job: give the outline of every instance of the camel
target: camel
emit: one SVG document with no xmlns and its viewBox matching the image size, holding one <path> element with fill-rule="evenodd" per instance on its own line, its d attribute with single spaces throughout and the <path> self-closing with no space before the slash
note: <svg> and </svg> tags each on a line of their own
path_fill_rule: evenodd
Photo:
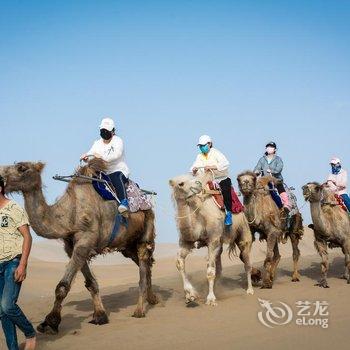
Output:
<svg viewBox="0 0 350 350">
<path fill-rule="evenodd" d="M 43 195 L 41 174 L 44 167 L 44 163 L 21 162 L 14 165 L 1 167 L 0 173 L 5 179 L 7 192 L 21 192 L 24 198 L 25 208 L 28 214 L 30 224 L 36 234 L 44 238 L 62 240 L 64 244 L 65 251 L 70 259 L 63 277 L 58 284 L 55 291 L 55 301 L 52 310 L 38 327 L 38 331 L 42 333 L 56 334 L 61 320 L 62 303 L 70 290 L 73 280 L 79 269 L 85 278 L 85 285 L 92 297 L 94 312 L 90 323 L 100 325 L 108 323 L 108 318 L 100 296 L 97 280 L 90 269 L 89 262 L 94 256 L 110 251 L 120 251 L 124 256 L 132 259 L 139 266 L 140 278 L 138 303 L 133 317 L 145 317 L 144 305 L 145 299 L 150 304 L 157 304 L 157 296 L 152 292 L 151 277 L 151 270 L 153 263 L 153 255 L 155 235 L 154 222 L 154 214 L 152 210 L 141 211 L 129 214 L 127 227 L 123 225 L 120 226 L 117 236 L 111 241 L 111 233 L 113 229 L 117 212 L 117 206 L 115 201 L 104 201 L 94 189 L 90 181 L 77 178 L 70 182 L 63 196 L 54 205 L 48 205 Z M 78 173 L 87 176 L 93 176 L 96 172 L 105 170 L 106 164 L 102 159 L 92 159 L 87 165 L 78 169 Z"/>
<path fill-rule="evenodd" d="M 302 217 L 299 211 L 292 216 L 288 231 L 284 234 L 285 229 L 281 215 L 285 215 L 278 207 L 270 195 L 269 184 L 270 182 L 277 184 L 278 180 L 270 176 L 260 177 L 258 178 L 256 174 L 250 171 L 246 171 L 238 175 L 237 179 L 239 187 L 244 199 L 245 213 L 252 232 L 258 232 L 261 240 L 263 239 L 267 241 L 267 251 L 264 266 L 262 288 L 272 288 L 277 268 L 280 258 L 278 243 L 285 240 L 289 235 L 291 241 L 293 252 L 293 261 L 294 269 L 292 277 L 293 282 L 300 281 L 300 276 L 298 270 L 298 262 L 300 255 L 300 251 L 298 247 L 299 241 L 302 237 L 303 233 Z"/>
<path fill-rule="evenodd" d="M 193 176 L 188 174 L 176 177 L 170 180 L 169 183 L 172 189 L 174 201 L 177 211 L 176 221 L 179 232 L 179 249 L 176 262 L 176 266 L 182 277 L 186 303 L 195 302 L 198 298 L 198 294 L 188 278 L 185 269 L 185 260 L 193 248 L 200 248 L 205 246 L 208 248 L 207 269 L 207 278 L 209 286 L 209 292 L 206 299 L 206 305 L 217 306 L 216 297 L 214 293 L 214 286 L 216 278 L 220 276 L 222 271 L 221 260 L 221 254 L 223 250 L 223 243 L 229 243 L 230 256 L 235 251 L 236 244 L 240 251 L 240 258 L 244 264 L 247 277 L 247 294 L 254 294 L 251 281 L 251 271 L 250 254 L 252 242 L 252 236 L 246 219 L 243 213 L 233 214 L 233 226 L 225 229 L 224 222 L 225 213 L 218 208 L 212 199 L 212 195 L 203 191 L 207 183 L 211 179 L 209 174 Z"/>
<path fill-rule="evenodd" d="M 326 185 L 321 185 L 316 182 L 310 182 L 302 187 L 304 197 L 310 204 L 311 215 L 313 224 L 308 226 L 314 231 L 314 244 L 317 251 L 321 257 L 321 280 L 315 285 L 325 288 L 329 288 L 327 280 L 327 275 L 329 267 L 327 246 L 330 248 L 340 247 L 345 256 L 345 272 L 343 277 L 346 279 L 348 284 L 350 284 L 350 223 L 349 214 L 339 206 L 337 201 L 334 195 Z"/>
</svg>

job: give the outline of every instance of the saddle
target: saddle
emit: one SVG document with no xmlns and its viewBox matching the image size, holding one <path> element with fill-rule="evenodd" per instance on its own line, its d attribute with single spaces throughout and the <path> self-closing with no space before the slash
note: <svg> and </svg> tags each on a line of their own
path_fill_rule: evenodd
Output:
<svg viewBox="0 0 350 350">
<path fill-rule="evenodd" d="M 147 194 L 143 192 L 137 184 L 130 179 L 126 185 L 127 200 L 128 198 L 130 212 L 136 212 L 140 210 L 148 210 L 152 208 L 152 204 L 151 200 Z M 105 180 L 105 182 L 97 181 L 92 181 L 93 186 L 97 193 L 105 200 L 117 200 L 116 192 L 114 188 L 108 175 L 102 172 L 95 179 L 101 180 Z"/>
<path fill-rule="evenodd" d="M 335 198 L 338 204 L 342 209 L 348 213 L 348 210 L 344 202 L 343 198 L 339 195 L 335 194 Z"/>
<path fill-rule="evenodd" d="M 214 202 L 221 210 L 225 210 L 224 200 L 222 194 L 221 194 L 219 185 L 214 182 L 210 181 L 211 182 L 208 182 L 209 193 L 211 193 Z M 244 211 L 244 207 L 240 201 L 233 187 L 231 187 L 232 205 L 232 207 L 231 211 L 236 214 L 241 212 Z"/>
</svg>

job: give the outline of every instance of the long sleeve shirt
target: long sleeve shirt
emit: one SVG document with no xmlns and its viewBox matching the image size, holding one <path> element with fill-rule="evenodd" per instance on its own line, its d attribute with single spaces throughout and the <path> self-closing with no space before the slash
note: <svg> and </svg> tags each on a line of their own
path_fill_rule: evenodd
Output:
<svg viewBox="0 0 350 350">
<path fill-rule="evenodd" d="M 282 159 L 278 156 L 276 156 L 269 162 L 267 156 L 262 156 L 259 160 L 255 168 L 254 167 L 254 172 L 258 173 L 262 172 L 264 176 L 269 175 L 268 171 L 266 170 L 270 170 L 272 176 L 283 181 L 282 171 L 283 169 L 283 163 Z"/>
<path fill-rule="evenodd" d="M 107 175 L 115 172 L 120 171 L 128 178 L 130 174 L 129 168 L 126 163 L 124 148 L 123 142 L 121 138 L 115 135 L 114 135 L 112 139 L 109 143 L 105 143 L 102 138 L 94 142 L 93 146 L 91 148 L 87 153 L 87 155 L 92 155 L 95 153 L 101 156 L 101 158 L 108 163 Z"/>
<path fill-rule="evenodd" d="M 339 195 L 346 194 L 347 192 L 347 171 L 343 169 L 341 169 L 339 173 L 340 174 L 330 174 L 327 179 L 327 181 L 330 187 L 335 193 Z"/>
<path fill-rule="evenodd" d="M 202 168 L 206 166 L 216 166 L 218 170 L 214 170 L 214 176 L 217 181 L 221 181 L 225 179 L 229 176 L 229 162 L 225 156 L 218 150 L 212 147 L 209 152 L 206 154 L 201 153 L 197 155 L 196 159 L 191 168 L 191 172 L 195 168 Z M 199 171 L 203 171 L 205 169 L 199 169 Z"/>
</svg>

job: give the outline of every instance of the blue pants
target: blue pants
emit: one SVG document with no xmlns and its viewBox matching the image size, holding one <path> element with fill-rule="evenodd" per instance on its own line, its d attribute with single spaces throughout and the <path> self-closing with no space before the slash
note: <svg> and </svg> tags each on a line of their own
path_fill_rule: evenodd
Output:
<svg viewBox="0 0 350 350">
<path fill-rule="evenodd" d="M 114 187 L 116 191 L 117 196 L 120 202 L 125 199 L 127 199 L 126 189 L 126 185 L 128 181 L 128 180 L 122 172 L 118 171 L 111 174 L 109 174 L 109 176 Z"/>
<path fill-rule="evenodd" d="M 2 326 L 5 336 L 7 345 L 9 350 L 19 350 L 18 346 L 16 330 L 16 326 L 23 332 L 26 338 L 33 338 L 36 334 L 33 327 L 17 304 L 17 301 L 22 283 L 15 282 L 14 278 L 14 274 L 19 264 L 20 258 L 14 258 L 12 260 L 0 263 L 0 317 Z"/>
<path fill-rule="evenodd" d="M 349 213 L 350 213 L 350 198 L 348 194 L 342 194 L 341 196 L 344 202 L 345 206 L 346 206 Z"/>
</svg>

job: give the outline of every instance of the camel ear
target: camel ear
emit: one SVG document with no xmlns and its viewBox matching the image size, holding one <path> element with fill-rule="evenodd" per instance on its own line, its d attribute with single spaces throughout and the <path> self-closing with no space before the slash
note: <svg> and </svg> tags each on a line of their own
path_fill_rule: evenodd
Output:
<svg viewBox="0 0 350 350">
<path fill-rule="evenodd" d="M 169 185 L 172 187 L 174 187 L 175 183 L 176 182 L 172 179 L 169 180 Z"/>
<path fill-rule="evenodd" d="M 43 169 L 45 166 L 45 164 L 41 162 L 37 162 L 39 163 L 35 163 L 34 168 L 34 169 L 40 173 L 41 173 Z"/>
</svg>

